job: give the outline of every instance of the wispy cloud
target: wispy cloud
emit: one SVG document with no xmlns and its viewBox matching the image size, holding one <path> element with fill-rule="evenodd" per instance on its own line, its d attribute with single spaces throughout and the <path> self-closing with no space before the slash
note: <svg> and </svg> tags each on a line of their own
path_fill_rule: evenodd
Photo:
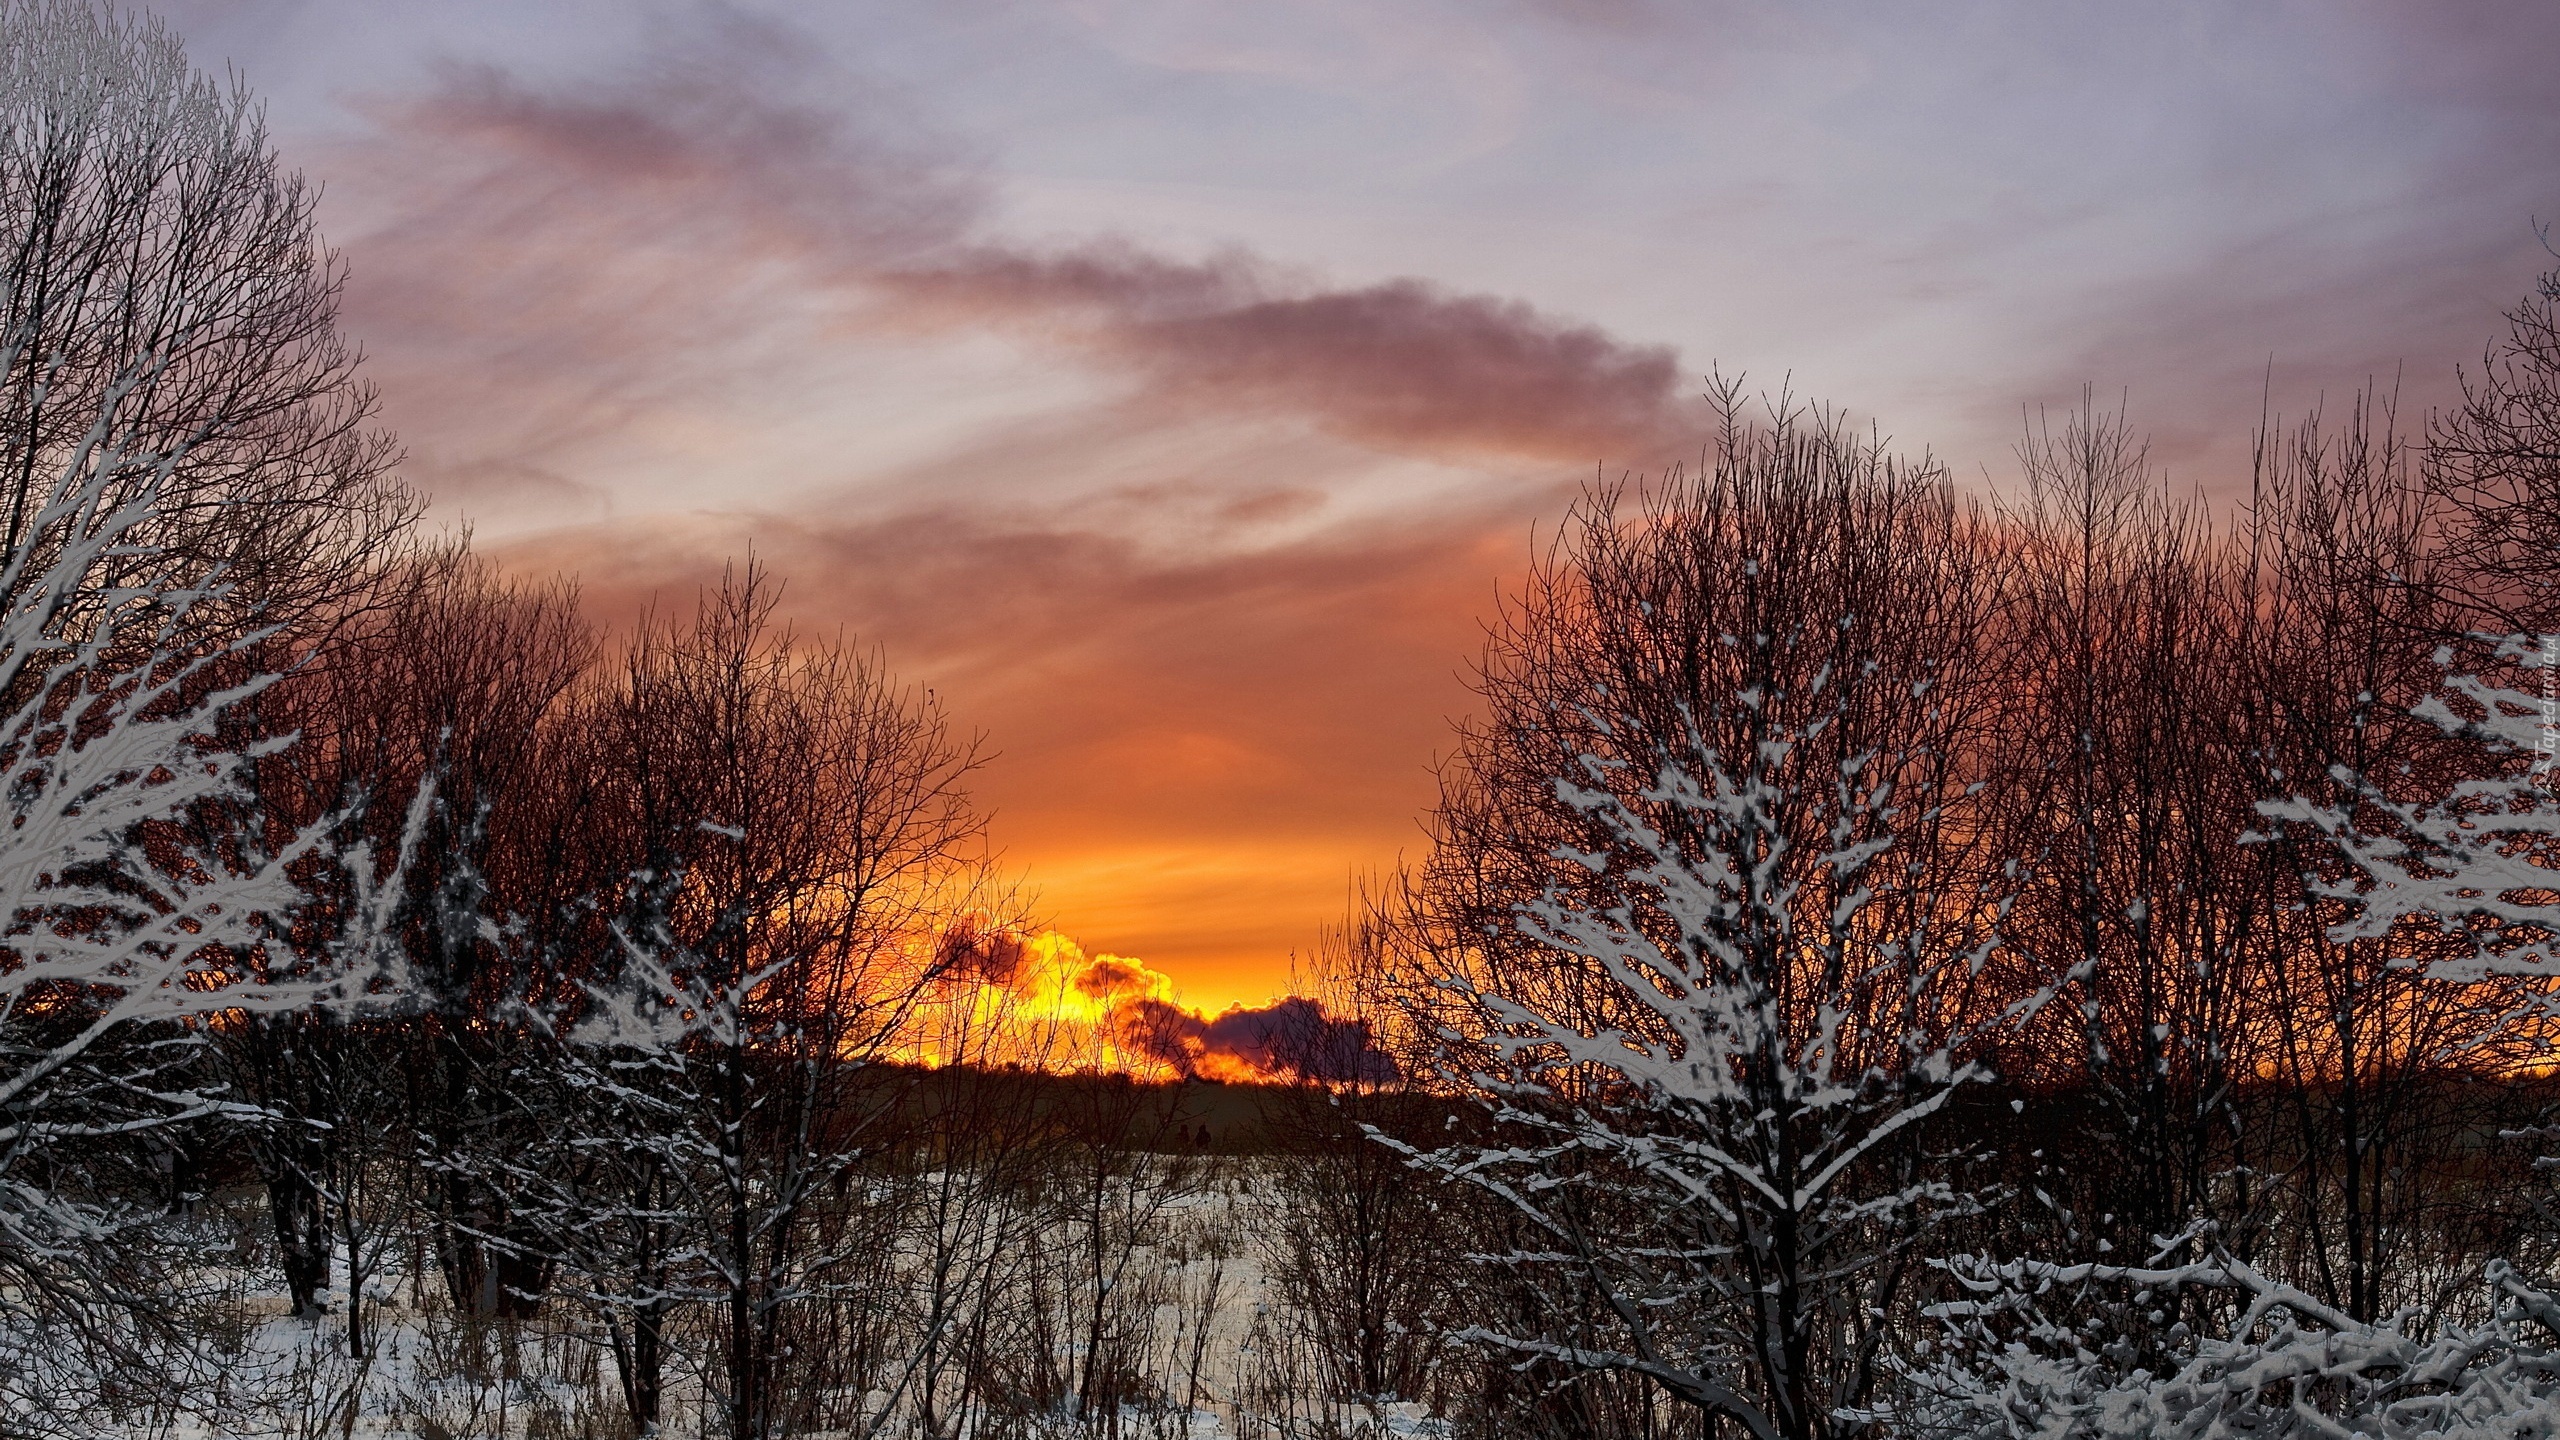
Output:
<svg viewBox="0 0 2560 1440">
<path fill-rule="evenodd" d="M 995 234 L 981 181 L 963 151 L 854 107 L 813 102 L 788 37 L 765 26 L 726 25 L 617 76 L 541 86 L 486 65 L 448 67 L 430 93 L 380 102 L 368 168 L 397 170 L 400 186 L 366 222 L 354 318 L 403 356 L 403 404 L 478 414 L 474 428 L 522 457 L 605 435 L 650 407 L 682 406 L 731 380 L 746 354 L 820 317 L 875 344 L 922 334 L 996 333 L 1119 383 L 1123 413 L 1174 423 L 1203 416 L 1294 417 L 1378 452 L 1453 462 L 1654 463 L 1685 446 L 1694 415 L 1677 355 L 1501 296 L 1457 292 L 1418 277 L 1336 286 L 1248 253 L 1182 259 L 1108 236 L 1055 245 Z M 459 479 L 466 500 L 492 487 Z"/>
</svg>

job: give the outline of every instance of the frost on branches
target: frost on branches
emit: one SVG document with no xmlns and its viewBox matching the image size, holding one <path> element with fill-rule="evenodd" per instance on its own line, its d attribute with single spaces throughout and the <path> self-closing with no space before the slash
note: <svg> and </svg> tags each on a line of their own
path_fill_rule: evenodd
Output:
<svg viewBox="0 0 2560 1440">
<path fill-rule="evenodd" d="M 2413 711 L 2452 735 L 2478 742 L 2486 774 L 2451 785 L 2442 795 L 2414 803 L 2397 798 L 2379 779 L 2338 766 L 2332 776 L 2351 799 L 2352 808 L 2292 798 L 2259 806 L 2271 820 L 2306 825 L 2327 839 L 2348 866 L 2344 877 L 2312 887 L 2344 912 L 2331 931 L 2342 941 L 2383 937 L 2408 924 L 2457 938 L 2469 953 L 2434 965 L 2432 972 L 2453 982 L 2560 975 L 2560 956 L 2555 956 L 2555 844 L 2560 838 L 2560 708 L 2550 687 L 2560 676 L 2560 637 L 2508 636 L 2496 641 L 2495 658 L 2538 674 L 2546 691 L 2531 695 L 2472 675 L 2451 675 L 2446 686 L 2460 710 L 2443 695 L 2426 698 Z M 2438 651 L 2438 665 L 2452 664 L 2451 650 Z"/>
<path fill-rule="evenodd" d="M 2331 773 L 2348 802 L 2322 806 L 2294 798 L 2259 806 L 2272 821 L 2307 826 L 2322 837 L 2344 864 L 2337 877 L 2307 881 L 2313 896 L 2337 912 L 2330 933 L 2343 941 L 2398 936 L 2408 955 L 2395 961 L 2454 991 L 2487 1021 L 2461 1059 L 2487 1069 L 2544 1066 L 2560 1010 L 2560 908 L 2560 694 L 2560 635 L 2488 637 L 2490 659 L 2532 678 L 2534 694 L 2480 676 L 2449 673 L 2444 690 L 2413 707 L 2413 713 L 2474 746 L 2472 774 L 2417 802 L 2401 799 L 2379 779 L 2338 766 Z M 2507 1136 L 2560 1142 L 2560 1127 Z M 2455 659 L 2449 646 L 2434 657 L 2449 672 Z"/>
<path fill-rule="evenodd" d="M 203 1028 L 227 1015 L 355 1003 L 388 987 L 393 957 L 379 942 L 399 893 L 363 847 L 331 849 L 332 826 L 281 837 L 256 814 L 251 770 L 290 738 L 223 739 L 220 722 L 274 680 L 249 661 L 258 639 L 229 616 L 220 584 L 142 544 L 185 445 L 144 446 L 128 413 L 153 376 L 147 365 L 110 388 L 87 432 L 61 447 L 59 467 L 0 568 L 0 881 L 8 909 L 0 945 L 0 1405 L 23 1418 L 29 1405 L 75 1413 L 101 1365 L 159 1343 L 172 1301 L 146 1256 L 150 1215 L 119 1199 L 112 1171 L 146 1153 L 151 1131 L 221 1113 L 254 1119 L 207 1078 Z M 333 892 L 325 940 L 317 940 L 309 884 L 324 876 Z"/>
<path fill-rule="evenodd" d="M 1887 1325 L 1930 1225 L 1979 1203 L 1950 1181 L 1961 1162 L 1922 1151 L 1925 1124 L 1986 1070 L 1971 1057 L 1983 1038 L 2031 1012 L 2046 993 L 1997 1002 L 1985 971 L 2004 904 L 1953 852 L 1938 797 L 1963 794 L 1937 756 L 1864 744 L 1878 714 L 1928 704 L 1926 688 L 1823 667 L 1793 694 L 1753 687 L 1653 747 L 1661 762 L 1650 782 L 1588 757 L 1584 784 L 1558 782 L 1561 799 L 1599 822 L 1606 848 L 1570 855 L 1597 883 L 1572 895 L 1551 887 L 1517 922 L 1573 983 L 1526 984 L 1489 974 L 1453 980 L 1474 1020 L 1448 1041 L 1476 1055 L 1472 1083 L 1495 1098 L 1494 1142 L 1408 1152 L 1417 1164 L 1493 1195 L 1517 1217 L 1515 1245 L 1479 1257 L 1536 1289 L 1553 1324 L 1525 1333 L 1485 1323 L 1456 1336 L 1515 1356 L 1524 1372 L 1562 1382 L 1597 1370 L 1641 1375 L 1665 1395 L 1762 1437 L 1834 1435 L 1879 1380 Z"/>
<path fill-rule="evenodd" d="M 2410 1312 L 2367 1325 L 2226 1255 L 2214 1261 L 2162 1268 L 1959 1260 L 1945 1267 L 1967 1297 L 1931 1308 L 1946 1333 L 1933 1364 L 1912 1376 L 1914 1402 L 1894 1419 L 1899 1433 L 1970 1440 L 2138 1440 L 2280 1440 L 2351 1436 L 2407 1440 L 2514 1440 L 2560 1434 L 2560 1299 L 2498 1261 L 2485 1267 L 2485 1322 L 2421 1335 Z M 2206 1336 L 2172 1316 L 2199 1311 L 2225 1316 Z"/>
</svg>

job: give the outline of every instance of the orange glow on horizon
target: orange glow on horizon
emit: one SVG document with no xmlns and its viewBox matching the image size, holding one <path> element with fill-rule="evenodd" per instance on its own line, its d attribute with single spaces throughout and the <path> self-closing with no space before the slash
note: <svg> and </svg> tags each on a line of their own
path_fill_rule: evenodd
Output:
<svg viewBox="0 0 2560 1440">
<path fill-rule="evenodd" d="M 1155 1080 L 1185 1076 L 1229 1082 L 1275 1081 L 1287 1078 L 1209 1041 L 1214 1016 L 1185 1003 L 1172 978 L 1134 957 L 1088 952 L 1077 939 L 1052 929 L 1030 934 L 1000 932 L 977 939 L 951 959 L 951 968 L 910 1045 L 913 1055 L 929 1063 L 1019 1065 L 1049 1070 L 1126 1072 Z M 1226 1008 L 1227 1016 L 1247 1012 L 1239 1003 Z"/>
<path fill-rule="evenodd" d="M 783 617 L 808 631 L 882 639 L 900 679 L 932 687 L 959 725 L 985 731 L 995 754 L 969 782 L 1008 864 L 1037 892 L 1043 923 L 1176 979 L 1181 1003 L 1204 1015 L 1269 1005 L 1290 993 L 1293 961 L 1343 918 L 1355 877 L 1389 866 L 1421 840 L 1416 820 L 1436 795 L 1429 760 L 1471 703 L 1462 675 L 1483 597 L 1520 563 L 1520 527 L 1556 499 L 1542 488 L 1379 532 L 1331 530 L 1237 553 L 1172 551 L 1043 516 L 919 528 L 895 519 L 840 524 L 739 513 L 639 516 L 526 534 L 496 548 L 502 565 L 526 576 L 577 575 L 583 612 L 614 636 L 649 606 L 716 583 L 725 559 L 751 551 L 787 581 Z"/>
</svg>

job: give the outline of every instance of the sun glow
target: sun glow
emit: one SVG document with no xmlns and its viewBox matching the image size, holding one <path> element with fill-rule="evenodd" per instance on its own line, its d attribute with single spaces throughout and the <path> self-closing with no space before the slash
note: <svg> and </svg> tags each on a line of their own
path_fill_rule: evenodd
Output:
<svg viewBox="0 0 2560 1440">
<path fill-rule="evenodd" d="M 1134 957 L 1088 952 L 1075 938 L 1056 931 L 1025 933 L 997 929 L 956 933 L 944 946 L 936 995 L 920 1012 L 909 1053 L 929 1063 L 1025 1066 L 1056 1071 L 1119 1071 L 1153 1079 L 1190 1078 L 1241 1083 L 1372 1076 L 1383 1063 L 1358 1020 L 1328 1016 L 1318 1001 L 1293 995 L 1259 1008 L 1232 1006 L 1214 1016 L 1183 1003 L 1171 978 Z"/>
<path fill-rule="evenodd" d="M 1048 930 L 1019 941 L 1021 956 L 1003 981 L 1009 1002 L 1027 1017 L 1067 1023 L 1103 1024 L 1138 1002 L 1176 1003 L 1172 979 L 1148 967 L 1143 960 L 1106 953 L 1089 956 L 1075 939 L 1058 932 Z"/>
<path fill-rule="evenodd" d="M 936 1063 L 1008 1064 L 1063 1071 L 1122 1071 L 1158 1078 L 1187 1073 L 1245 1080 L 1262 1076 L 1250 1065 L 1198 1065 L 1181 1044 L 1183 1032 L 1201 1029 L 1205 1019 L 1180 1003 L 1172 979 L 1135 958 L 1106 953 L 1089 954 L 1075 938 L 1056 931 L 1022 934 L 1001 932 L 965 935 L 947 949 L 943 993 L 928 1014 L 918 1056 Z"/>
</svg>

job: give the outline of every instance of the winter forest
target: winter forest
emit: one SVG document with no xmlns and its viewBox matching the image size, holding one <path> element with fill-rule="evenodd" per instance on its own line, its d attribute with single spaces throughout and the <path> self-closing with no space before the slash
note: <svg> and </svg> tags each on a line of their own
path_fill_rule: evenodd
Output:
<svg viewBox="0 0 2560 1440">
<path fill-rule="evenodd" d="M 1993 494 L 1816 399 L 1709 376 L 1696 464 L 1587 486 L 1492 610 L 1417 853 L 1367 880 L 1267 1024 L 1217 1045 L 1177 1006 L 1044 996 L 1031 908 L 970 789 L 991 742 L 860 639 L 795 630 L 761 560 L 623 626 L 589 616 L 573 581 L 506 570 L 424 519 L 337 307 L 346 271 L 246 87 L 198 66 L 154 20 L 52 0 L 0 10 L 0 889 L 0 1436 L 835 1437 L 1374 1437 L 2518 1437 L 2560 1434 L 2560 582 L 2560 270 L 2515 303 L 2446 408 L 2404 414 L 2385 384 L 2260 431 L 2245 502 L 2181 498 L 2126 418 L 2096 402 L 2028 424 L 2020 485 Z"/>
</svg>

